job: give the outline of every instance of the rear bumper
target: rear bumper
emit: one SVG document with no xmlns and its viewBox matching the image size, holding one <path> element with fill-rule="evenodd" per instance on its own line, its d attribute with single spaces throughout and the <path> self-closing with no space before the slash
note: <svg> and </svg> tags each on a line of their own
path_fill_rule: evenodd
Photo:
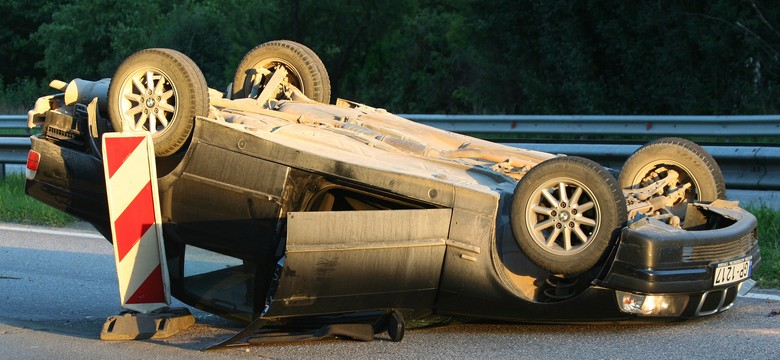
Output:
<svg viewBox="0 0 780 360">
<path fill-rule="evenodd" d="M 32 178 L 28 178 L 26 182 L 25 191 L 28 195 L 48 205 L 93 224 L 103 235 L 110 239 L 110 231 L 104 178 L 101 160 L 82 151 L 58 145 L 51 141 L 42 139 L 38 136 L 31 136 L 31 149 L 40 153 L 40 160 L 39 169 Z"/>
</svg>

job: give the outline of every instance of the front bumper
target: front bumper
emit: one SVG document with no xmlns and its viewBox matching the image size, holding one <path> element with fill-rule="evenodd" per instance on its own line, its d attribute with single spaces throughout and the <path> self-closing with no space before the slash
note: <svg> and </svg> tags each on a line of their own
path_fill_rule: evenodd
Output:
<svg viewBox="0 0 780 360">
<path fill-rule="evenodd" d="M 715 269 L 720 264 L 750 259 L 750 275 L 761 261 L 756 229 L 756 217 L 730 202 L 719 201 L 710 205 L 696 204 L 690 207 L 688 217 L 698 225 L 686 229 L 674 228 L 656 220 L 645 218 L 631 224 L 624 229 L 611 266 L 598 285 L 616 290 L 638 294 L 686 294 L 690 298 L 682 316 L 687 317 L 708 315 L 728 309 L 736 298 L 738 286 L 744 280 L 715 285 Z"/>
</svg>

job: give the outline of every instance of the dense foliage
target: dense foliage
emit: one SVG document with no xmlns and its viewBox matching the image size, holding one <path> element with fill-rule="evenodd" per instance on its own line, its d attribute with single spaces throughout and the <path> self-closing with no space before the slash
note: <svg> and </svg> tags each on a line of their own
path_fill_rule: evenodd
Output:
<svg viewBox="0 0 780 360">
<path fill-rule="evenodd" d="M 0 105 L 28 107 L 50 79 L 111 77 L 116 66 L 132 52 L 149 47 L 170 47 L 188 54 L 202 68 L 211 87 L 224 90 L 242 56 L 255 45 L 273 39 L 289 39 L 304 43 L 320 55 L 329 70 L 335 95 L 406 113 L 657 114 L 753 114 L 780 112 L 780 7 L 767 0 L 641 0 L 637 1 L 461 0 L 278 0 L 256 1 L 224 0 L 155 0 L 120 2 L 107 0 L 29 1 L 0 0 L 0 62 Z"/>
</svg>

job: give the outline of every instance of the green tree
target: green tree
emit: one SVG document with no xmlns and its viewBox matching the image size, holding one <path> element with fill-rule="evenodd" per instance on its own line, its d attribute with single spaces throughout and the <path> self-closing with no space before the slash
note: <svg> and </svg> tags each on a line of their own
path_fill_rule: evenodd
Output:
<svg viewBox="0 0 780 360">
<path fill-rule="evenodd" d="M 115 69 L 126 56 L 143 47 L 154 47 L 158 45 L 148 41 L 153 35 L 156 23 L 169 7 L 168 1 L 152 0 L 141 2 L 118 2 L 110 0 L 94 0 L 92 1 L 77 1 L 61 4 L 52 15 L 51 22 L 42 24 L 33 35 L 34 39 L 44 46 L 43 56 L 39 63 L 45 69 L 47 77 L 67 80 L 77 77 L 88 79 L 96 79 L 112 76 Z"/>
<path fill-rule="evenodd" d="M 50 78 L 70 79 L 76 77 L 94 79 L 112 76 L 115 69 L 127 56 L 143 48 L 164 47 L 179 50 L 191 57 L 203 71 L 209 83 L 218 88 L 224 87 L 232 76 L 232 72 L 243 54 L 254 46 L 247 44 L 247 39 L 254 43 L 260 38 L 268 38 L 269 25 L 276 24 L 264 15 L 278 13 L 274 5 L 263 2 L 251 2 L 247 4 L 236 0 L 221 1 L 213 0 L 186 0 L 182 1 L 152 0 L 141 2 L 117 2 L 109 0 L 76 1 L 60 4 L 50 21 L 42 24 L 32 37 L 43 47 L 43 57 L 39 62 Z M 92 14 L 92 18 L 88 20 L 82 14 Z M 236 55 L 241 44 L 241 55 Z"/>
<path fill-rule="evenodd" d="M 44 74 L 42 70 L 35 67 L 35 61 L 29 61 L 36 58 L 43 48 L 39 43 L 30 39 L 30 35 L 35 32 L 39 25 L 50 21 L 51 10 L 55 8 L 56 1 L 50 0 L 45 0 L 37 2 L 29 2 L 2 0 L 0 4 L 0 21 L 3 25 L 0 29 L 0 51 L 3 55 L 0 61 L 0 78 L 13 82 L 22 78 L 41 78 Z"/>
<path fill-rule="evenodd" d="M 41 44 L 31 39 L 31 34 L 35 32 L 40 24 L 50 21 L 51 10 L 55 8 L 56 2 L 52 0 L 44 0 L 36 2 L 31 2 L 0 0 L 0 21 L 3 25 L 0 29 L 0 75 L 0 113 L 20 113 L 26 111 L 37 96 L 45 91 L 46 87 L 43 80 L 45 72 L 42 68 L 36 66 L 37 59 L 43 48 Z"/>
<path fill-rule="evenodd" d="M 584 0 L 572 2 L 537 0 L 369 0 L 338 0 L 327 2 L 311 0 L 283 0 L 256 2 L 233 0 L 157 0 L 118 3 L 110 0 L 17 2 L 0 0 L 0 17 L 5 25 L 0 31 L 0 49 L 5 54 L 0 66 L 0 103 L 28 97 L 50 79 L 110 77 L 120 62 L 137 50 L 150 47 L 169 47 L 189 55 L 202 69 L 210 86 L 224 90 L 242 56 L 256 45 L 269 40 L 286 39 L 302 42 L 319 54 L 329 71 L 334 94 L 400 112 L 481 113 L 662 114 L 729 114 L 776 113 L 780 110 L 778 82 L 780 75 L 780 8 L 765 0 L 664 0 L 616 1 Z"/>
<path fill-rule="evenodd" d="M 772 24 L 780 24 L 778 7 L 763 7 L 756 1 L 650 1 L 618 2 L 590 1 L 564 2 L 495 0 L 490 2 L 472 1 L 470 22 L 478 39 L 481 69 L 491 69 L 478 77 L 487 81 L 474 85 L 497 105 L 485 105 L 488 112 L 600 114 L 610 113 L 647 114 L 726 114 L 778 112 L 777 91 L 778 41 L 780 37 Z"/>
</svg>

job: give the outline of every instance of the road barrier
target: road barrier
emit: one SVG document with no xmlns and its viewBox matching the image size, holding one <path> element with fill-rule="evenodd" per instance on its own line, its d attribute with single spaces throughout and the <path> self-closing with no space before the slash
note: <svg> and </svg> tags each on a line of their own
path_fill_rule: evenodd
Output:
<svg viewBox="0 0 780 360">
<path fill-rule="evenodd" d="M 0 129 L 24 130 L 22 134 L 14 135 L 3 135 L 0 132 L 0 180 L 5 178 L 6 164 L 26 164 L 28 151 L 30 150 L 30 142 L 29 137 L 31 133 L 27 125 L 27 115 L 0 115 Z"/>
<path fill-rule="evenodd" d="M 6 164 L 25 164 L 27 160 L 27 156 L 31 146 L 30 139 L 27 137 L 0 137 L 0 180 L 5 179 Z"/>
<path fill-rule="evenodd" d="M 603 135 L 607 134 L 627 136 L 645 135 L 654 136 L 716 136 L 721 139 L 739 136 L 780 137 L 780 115 L 752 116 L 582 116 L 518 115 L 436 115 L 408 114 L 403 117 L 446 130 L 463 133 L 498 134 L 532 134 Z M 780 190 L 780 143 L 749 146 L 715 145 L 703 147 L 711 153 L 721 167 L 728 187 L 735 189 L 760 190 Z M 619 169 L 625 160 L 641 144 L 549 143 L 526 143 L 514 142 L 507 145 L 547 152 L 581 156 L 592 159 L 606 166 Z M 30 144 L 28 137 L 0 137 L 0 164 L 25 164 Z M 26 115 L 2 115 L 0 119 L 0 128 L 26 128 Z M 4 166 L 0 166 L 0 175 L 2 175 Z"/>
<path fill-rule="evenodd" d="M 714 146 L 703 146 L 716 160 L 722 170 L 728 189 L 759 190 L 780 190 L 780 147 L 760 146 Z M 596 161 L 605 166 L 616 169 L 620 169 L 627 158 L 642 145 L 618 144 L 553 144 L 531 143 L 506 143 L 511 146 L 551 153 L 582 156 Z"/>
<path fill-rule="evenodd" d="M 402 117 L 445 130 L 461 133 L 532 134 L 604 135 L 691 136 L 715 136 L 721 138 L 746 136 L 769 137 L 780 137 L 780 115 L 738 116 L 636 116 L 614 115 L 440 115 L 418 114 L 401 114 Z"/>
<path fill-rule="evenodd" d="M 27 128 L 27 115 L 0 115 L 0 128 Z"/>
</svg>

